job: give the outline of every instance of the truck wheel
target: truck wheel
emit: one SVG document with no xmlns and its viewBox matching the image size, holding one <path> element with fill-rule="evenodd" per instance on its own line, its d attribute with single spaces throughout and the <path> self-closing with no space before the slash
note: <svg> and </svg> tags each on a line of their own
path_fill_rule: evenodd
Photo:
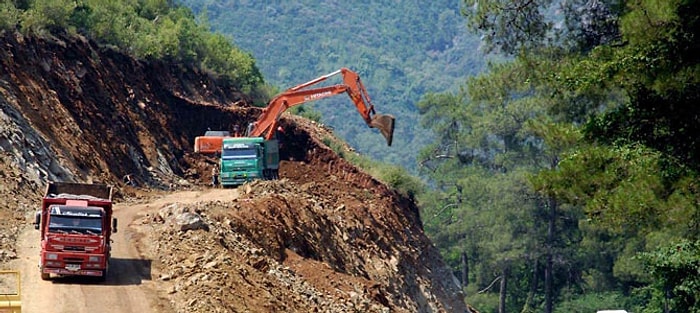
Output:
<svg viewBox="0 0 700 313">
<path fill-rule="evenodd" d="M 107 278 L 107 274 L 108 272 L 109 271 L 106 270 L 102 271 L 102 276 L 100 276 L 96 277 L 96 281 L 99 282 L 105 282 Z"/>
<path fill-rule="evenodd" d="M 41 279 L 47 281 L 45 280 L 49 280 L 50 278 L 50 274 L 48 273 L 41 273 Z"/>
</svg>

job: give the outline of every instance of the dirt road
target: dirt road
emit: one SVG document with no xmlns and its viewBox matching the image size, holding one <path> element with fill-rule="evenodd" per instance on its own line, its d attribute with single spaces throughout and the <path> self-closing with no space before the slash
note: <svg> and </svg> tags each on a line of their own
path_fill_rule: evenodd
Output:
<svg viewBox="0 0 700 313">
<path fill-rule="evenodd" d="M 39 232 L 28 222 L 19 239 L 17 248 L 18 258 L 8 266 L 20 270 L 22 274 L 23 312 L 34 313 L 50 312 L 54 313 L 131 312 L 147 313 L 172 312 L 166 299 L 158 297 L 157 276 L 152 269 L 152 260 L 142 256 L 139 241 L 142 235 L 140 219 L 148 213 L 152 214 L 165 205 L 176 202 L 189 203 L 203 199 L 215 198 L 221 200 L 233 199 L 238 194 L 236 190 L 211 189 L 202 191 L 183 191 L 166 194 L 142 203 L 115 203 L 115 215 L 119 220 L 118 232 L 113 235 L 112 254 L 109 273 L 106 282 L 99 283 L 89 279 L 74 277 L 53 278 L 49 281 L 41 280 L 38 268 L 40 248 Z"/>
</svg>

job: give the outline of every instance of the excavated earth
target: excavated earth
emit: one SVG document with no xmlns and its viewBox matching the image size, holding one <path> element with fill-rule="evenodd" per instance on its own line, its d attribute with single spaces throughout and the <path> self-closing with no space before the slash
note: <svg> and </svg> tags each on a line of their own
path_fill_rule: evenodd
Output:
<svg viewBox="0 0 700 313">
<path fill-rule="evenodd" d="M 347 162 L 325 144 L 335 138 L 330 130 L 304 119 L 285 114 L 281 120 L 284 130 L 280 180 L 261 181 L 222 191 L 231 193 L 226 200 L 207 198 L 161 204 L 156 201 L 166 195 L 209 189 L 209 172 L 216 159 L 192 153 L 193 139 L 208 129 L 232 129 L 234 125 L 243 127 L 259 114 L 246 95 L 200 71 L 180 64 L 139 61 L 79 37 L 62 36 L 45 39 L 5 32 L 0 35 L 0 227 L 0 263 L 7 264 L 18 258 L 17 239 L 29 226 L 47 181 L 105 182 L 116 187 L 115 203 L 155 208 L 128 225 L 137 236 L 132 241 L 143 258 L 151 260 L 150 279 L 157 282 L 159 307 L 183 312 L 467 312 L 464 297 L 454 277 L 424 233 L 416 204 Z M 132 174 L 138 186 L 125 186 L 123 176 Z M 195 219 L 197 223 L 181 224 L 182 215 Z"/>
</svg>

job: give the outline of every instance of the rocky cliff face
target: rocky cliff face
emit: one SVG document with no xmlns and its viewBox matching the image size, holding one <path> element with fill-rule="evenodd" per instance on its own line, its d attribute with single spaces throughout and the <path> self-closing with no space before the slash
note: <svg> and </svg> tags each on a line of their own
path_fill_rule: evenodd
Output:
<svg viewBox="0 0 700 313">
<path fill-rule="evenodd" d="M 182 312 L 252 311 L 261 312 L 348 312 L 465 312 L 461 289 L 422 230 L 416 205 L 345 161 L 322 142 L 333 134 L 310 121 L 286 115 L 281 122 L 286 130 L 280 180 L 248 184 L 230 192 L 240 193 L 233 201 L 202 199 L 195 202 L 168 205 L 136 226 L 141 236 L 137 243 L 143 255 L 154 260 L 153 277 L 164 291 L 160 297 Z M 228 129 L 246 124 L 260 112 L 248 106 L 246 96 L 230 88 L 221 87 L 210 76 L 185 66 L 136 60 L 81 38 L 53 38 L 49 40 L 6 33 L 0 35 L 0 242 L 0 261 L 14 258 L 13 240 L 28 215 L 38 206 L 41 192 L 48 180 L 110 183 L 118 187 L 118 201 L 134 201 L 135 195 L 144 198 L 175 190 L 205 188 L 207 168 L 214 160 L 191 153 L 193 140 L 207 129 Z M 177 213 L 189 212 L 202 222 L 198 229 L 181 229 L 172 219 Z M 142 188 L 124 187 L 121 177 L 133 173 Z"/>
</svg>

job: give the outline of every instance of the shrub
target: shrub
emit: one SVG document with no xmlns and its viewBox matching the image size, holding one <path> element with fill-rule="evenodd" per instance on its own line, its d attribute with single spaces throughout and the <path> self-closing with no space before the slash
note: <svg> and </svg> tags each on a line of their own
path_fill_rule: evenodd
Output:
<svg viewBox="0 0 700 313">
<path fill-rule="evenodd" d="M 20 22 L 22 31 L 30 34 L 47 35 L 47 33 L 56 32 L 64 30 L 74 34 L 75 28 L 70 26 L 69 21 L 76 6 L 75 1 L 65 0 L 37 0 L 33 2 L 32 9 L 25 11 Z"/>
<path fill-rule="evenodd" d="M 15 30 L 20 20 L 20 16 L 21 12 L 16 8 L 12 2 L 6 1 L 2 1 L 0 4 L 0 31 L 5 30 Z"/>
</svg>

